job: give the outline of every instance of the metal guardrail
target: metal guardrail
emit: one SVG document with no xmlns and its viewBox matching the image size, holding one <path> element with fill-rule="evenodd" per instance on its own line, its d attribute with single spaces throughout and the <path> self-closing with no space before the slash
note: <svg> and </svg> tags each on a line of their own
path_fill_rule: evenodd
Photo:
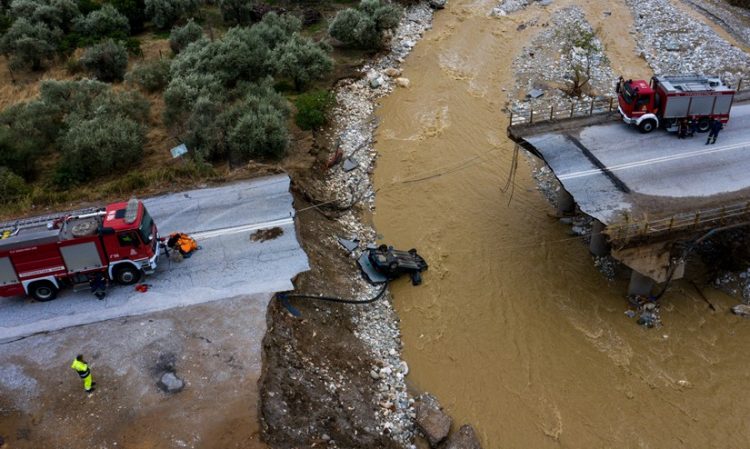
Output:
<svg viewBox="0 0 750 449">
<path fill-rule="evenodd" d="M 527 111 L 510 111 L 509 116 L 509 120 L 510 126 L 515 126 L 570 118 L 591 116 L 596 113 L 611 112 L 617 110 L 617 99 L 613 97 L 603 99 L 593 100 L 589 102 L 571 102 L 569 107 L 552 104 L 547 106 L 542 106 L 535 109 L 532 108 Z"/>
<path fill-rule="evenodd" d="M 510 110 L 509 115 L 509 126 L 515 126 L 564 119 L 585 117 L 600 113 L 609 113 L 617 110 L 618 105 L 616 97 L 609 97 L 602 99 L 593 99 L 588 102 L 571 102 L 569 106 L 562 106 L 553 104 L 547 105 L 541 105 L 536 108 L 532 108 L 527 111 L 516 111 Z M 737 93 L 750 90 L 750 82 L 744 82 L 743 77 L 738 80 L 736 91 Z"/>
<path fill-rule="evenodd" d="M 670 217 L 651 220 L 642 220 L 631 222 L 627 216 L 625 223 L 614 224 L 606 227 L 605 233 L 610 236 L 610 240 L 627 242 L 632 239 L 652 236 L 663 233 L 696 230 L 712 225 L 725 225 L 731 220 L 744 216 L 750 217 L 750 201 L 744 202 L 718 208 L 699 210 L 694 212 L 677 214 Z"/>
</svg>

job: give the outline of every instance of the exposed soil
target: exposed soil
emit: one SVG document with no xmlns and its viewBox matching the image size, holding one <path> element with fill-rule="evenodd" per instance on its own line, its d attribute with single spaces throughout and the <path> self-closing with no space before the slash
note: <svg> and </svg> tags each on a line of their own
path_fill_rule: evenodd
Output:
<svg viewBox="0 0 750 449">
<path fill-rule="evenodd" d="M 253 241 L 259 241 L 261 242 L 275 239 L 282 235 L 283 235 L 283 229 L 279 227 L 272 228 L 259 230 L 252 234 L 249 238 Z"/>
<path fill-rule="evenodd" d="M 354 333 L 355 327 L 351 320 L 354 306 L 291 298 L 288 303 L 301 314 L 294 317 L 279 300 L 273 301 L 268 310 L 268 330 L 263 343 L 263 372 L 261 379 L 260 415 L 264 439 L 275 448 L 308 447 L 323 444 L 342 447 L 366 447 L 393 448 L 400 447 L 377 430 L 374 381 L 369 374 L 370 367 L 376 363 L 363 343 Z M 311 270 L 298 276 L 295 282 L 295 291 L 307 293 L 349 297 L 356 286 L 350 276 L 357 271 L 354 262 L 330 236 L 342 235 L 344 230 L 340 224 L 323 216 L 297 193 L 294 208 L 307 211 L 298 215 L 298 230 L 301 243 L 309 257 Z"/>
<path fill-rule="evenodd" d="M 175 309 L 151 315 L 110 321 L 33 336 L 0 346 L 0 433 L 9 449 L 61 448 L 222 448 L 259 449 L 267 447 L 260 440 L 257 412 L 257 380 L 260 373 L 260 356 L 258 345 L 265 328 L 262 317 L 266 303 L 264 299 L 240 297 L 194 307 Z M 84 393 L 81 381 L 69 366 L 76 352 L 83 352 L 91 367 L 96 389 L 90 396 Z M 164 370 L 173 370 L 187 384 L 180 393 L 164 394 L 156 384 Z"/>
</svg>

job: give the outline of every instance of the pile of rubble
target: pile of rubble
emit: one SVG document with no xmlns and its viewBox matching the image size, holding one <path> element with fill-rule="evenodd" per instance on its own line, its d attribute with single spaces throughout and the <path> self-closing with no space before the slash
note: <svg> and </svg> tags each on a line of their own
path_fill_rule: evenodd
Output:
<svg viewBox="0 0 750 449">
<path fill-rule="evenodd" d="M 524 25 L 529 26 L 540 26 L 545 28 L 513 61 L 517 82 L 514 90 L 510 93 L 511 103 L 509 107 L 515 113 L 523 113 L 532 109 L 548 111 L 552 105 L 557 110 L 570 110 L 572 102 L 588 109 L 591 100 L 610 93 L 617 79 L 604 52 L 604 46 L 594 33 L 582 10 L 577 7 L 567 7 L 554 12 L 551 23 L 538 24 L 536 19 Z M 576 69 L 587 72 L 588 81 L 584 86 L 580 96 L 571 96 L 569 92 Z M 584 33 L 593 35 L 584 48 L 578 47 L 576 41 Z"/>
<path fill-rule="evenodd" d="M 736 38 L 741 41 L 746 45 L 750 46 L 750 10 L 730 5 L 724 0 L 684 0 L 696 9 L 730 32 Z"/>
<path fill-rule="evenodd" d="M 670 0 L 626 0 L 634 15 L 635 35 L 639 51 L 657 74 L 673 74 L 696 73 L 719 76 L 734 86 L 740 78 L 750 78 L 750 56 L 727 42 L 706 24 L 701 23 L 674 6 Z"/>
</svg>

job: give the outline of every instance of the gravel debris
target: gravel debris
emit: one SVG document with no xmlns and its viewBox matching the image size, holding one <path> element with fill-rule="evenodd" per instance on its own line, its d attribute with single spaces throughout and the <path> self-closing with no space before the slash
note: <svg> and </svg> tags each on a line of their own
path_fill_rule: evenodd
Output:
<svg viewBox="0 0 750 449">
<path fill-rule="evenodd" d="M 515 58 L 513 63 L 516 74 L 516 85 L 509 95 L 511 99 L 509 107 L 515 113 L 524 113 L 531 109 L 548 111 L 552 105 L 557 111 L 583 108 L 587 110 L 591 100 L 611 96 L 617 77 L 610 66 L 601 42 L 595 35 L 590 42 L 592 50 L 587 51 L 572 44 L 571 40 L 580 35 L 579 31 L 595 33 L 580 7 L 573 6 L 558 10 L 553 15 L 550 23 L 539 24 L 537 19 L 523 25 L 527 27 L 538 26 L 543 29 L 522 52 Z M 590 78 L 580 97 L 571 96 L 568 92 L 575 66 L 582 67 L 590 66 Z M 537 98 L 529 98 L 528 94 L 536 89 L 542 90 L 545 94 Z"/>
<path fill-rule="evenodd" d="M 736 38 L 746 45 L 750 46 L 750 10 L 728 4 L 725 0 L 683 0 L 732 34 Z"/>
<path fill-rule="evenodd" d="M 670 0 L 625 0 L 634 15 L 635 37 L 639 50 L 656 74 L 671 75 L 693 73 L 718 76 L 733 85 L 737 84 L 739 78 L 750 78 L 750 56 L 722 39 L 711 27 L 696 20 L 688 14 L 675 7 Z"/>
<path fill-rule="evenodd" d="M 426 30 L 431 29 L 433 12 L 427 4 L 417 4 L 407 8 L 400 24 L 392 36 L 390 51 L 362 68 L 363 77 L 357 80 L 346 80 L 340 83 L 336 90 L 337 105 L 332 114 L 335 118 L 330 146 L 341 150 L 343 160 L 350 160 L 346 171 L 341 163 L 330 169 L 323 190 L 341 205 L 356 204 L 356 207 L 343 213 L 338 219 L 345 229 L 347 236 L 358 239 L 360 248 L 352 252 L 351 257 L 356 259 L 366 247 L 376 242 L 376 231 L 362 222 L 356 208 L 374 210 L 374 191 L 370 177 L 377 155 L 373 146 L 374 132 L 378 124 L 374 113 L 377 100 L 391 92 L 397 85 L 399 66 Z M 392 306 L 390 294 L 386 293 L 384 300 L 365 305 L 350 305 L 352 321 L 355 325 L 354 334 L 366 344 L 377 363 L 368 371 L 378 392 L 376 403 L 380 432 L 403 446 L 409 446 L 415 435 L 413 399 L 409 397 L 405 381 L 409 366 L 401 358 L 402 343 L 398 318 Z M 358 272 L 353 272 L 354 287 L 350 296 L 360 300 L 372 298 L 381 287 L 371 285 L 362 279 Z"/>
</svg>

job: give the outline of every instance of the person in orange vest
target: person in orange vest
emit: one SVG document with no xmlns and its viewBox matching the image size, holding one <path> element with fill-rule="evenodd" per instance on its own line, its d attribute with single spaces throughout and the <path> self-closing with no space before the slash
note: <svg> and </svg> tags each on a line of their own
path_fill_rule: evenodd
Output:
<svg viewBox="0 0 750 449">
<path fill-rule="evenodd" d="M 193 251 L 200 249 L 195 240 L 188 235 L 183 233 L 171 233 L 166 245 L 170 248 L 176 248 L 185 259 L 191 256 Z"/>
<path fill-rule="evenodd" d="M 90 368 L 83 358 L 84 355 L 78 354 L 72 363 L 71 368 L 77 372 L 79 376 L 83 381 L 85 391 L 89 393 L 93 392 L 95 383 L 93 381 Z"/>
</svg>

